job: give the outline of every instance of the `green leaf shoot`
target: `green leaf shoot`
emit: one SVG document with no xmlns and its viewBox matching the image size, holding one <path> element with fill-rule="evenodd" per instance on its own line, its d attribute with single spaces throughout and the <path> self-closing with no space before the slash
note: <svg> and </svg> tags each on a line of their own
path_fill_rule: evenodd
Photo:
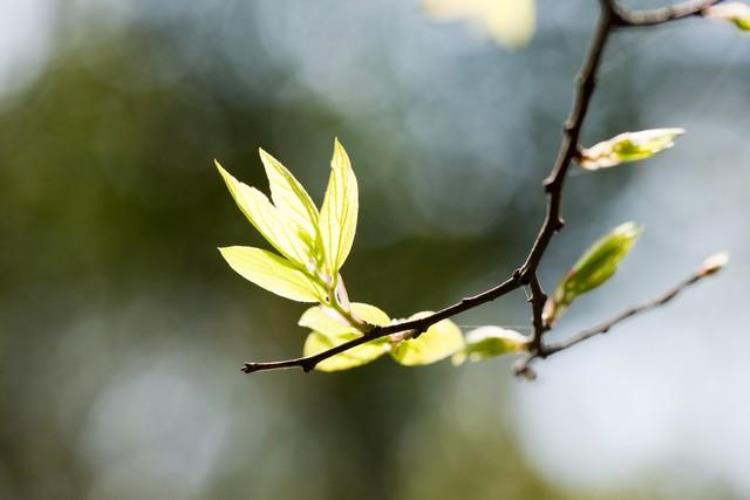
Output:
<svg viewBox="0 0 750 500">
<path fill-rule="evenodd" d="M 578 161 L 579 165 L 586 170 L 596 170 L 616 166 L 624 163 L 633 162 L 649 158 L 660 152 L 672 147 L 676 138 L 686 132 L 681 128 L 662 128 L 634 132 L 628 132 L 620 134 L 606 141 L 601 142 L 591 147 L 580 151 Z"/>
<path fill-rule="evenodd" d="M 572 302 L 582 295 L 600 286 L 614 275 L 620 263 L 630 251 L 642 233 L 642 228 L 633 222 L 628 222 L 618 226 L 594 243 L 579 259 L 566 275 L 561 280 L 554 292 L 545 305 L 543 317 L 546 325 L 551 326 Z"/>
<path fill-rule="evenodd" d="M 305 188 L 283 164 L 262 149 L 258 150 L 269 182 L 271 200 L 262 192 L 239 181 L 215 161 L 216 166 L 237 205 L 255 228 L 288 262 L 287 268 L 296 268 L 313 283 L 319 302 L 331 305 L 341 313 L 357 323 L 356 317 L 351 314 L 346 288 L 339 272 L 351 250 L 356 230 L 358 210 L 358 193 L 357 182 L 347 154 L 342 145 L 336 139 L 331 164 L 331 173 L 322 208 L 319 212 Z M 261 263 L 255 253 L 251 264 L 246 258 L 242 266 L 233 267 L 248 279 L 286 298 L 294 295 L 296 301 L 302 299 L 299 290 L 292 292 L 270 282 L 265 273 L 269 268 L 267 255 Z M 248 268 L 258 267 L 262 272 Z M 310 301 L 307 295 L 303 301 Z"/>
</svg>

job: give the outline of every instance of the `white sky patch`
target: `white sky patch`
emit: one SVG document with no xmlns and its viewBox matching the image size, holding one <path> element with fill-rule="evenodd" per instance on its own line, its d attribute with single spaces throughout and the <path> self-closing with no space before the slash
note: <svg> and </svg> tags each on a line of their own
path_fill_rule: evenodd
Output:
<svg viewBox="0 0 750 500">
<path fill-rule="evenodd" d="M 0 98 L 4 97 L 8 92 L 21 87 L 36 75 L 42 67 L 48 56 L 52 39 L 55 16 L 54 8 L 51 2 L 47 0 L 0 0 Z"/>
</svg>

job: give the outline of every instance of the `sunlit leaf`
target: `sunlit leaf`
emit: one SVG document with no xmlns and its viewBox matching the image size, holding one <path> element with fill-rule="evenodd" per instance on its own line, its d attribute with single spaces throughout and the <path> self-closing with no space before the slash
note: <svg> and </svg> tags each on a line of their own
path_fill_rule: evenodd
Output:
<svg viewBox="0 0 750 500">
<path fill-rule="evenodd" d="M 349 369 L 372 362 L 387 352 L 390 348 L 386 338 L 379 338 L 330 357 L 317 364 L 315 369 L 320 371 L 329 372 Z M 314 331 L 307 336 L 303 350 L 304 356 L 310 356 L 330 349 L 343 343 L 359 338 L 362 334 L 346 333 L 336 335 L 326 334 Z"/>
<path fill-rule="evenodd" d="M 386 313 L 377 307 L 364 303 L 352 303 L 351 306 L 353 314 L 359 319 L 373 325 L 384 326 L 390 323 L 390 319 Z"/>
<path fill-rule="evenodd" d="M 336 139 L 331 166 L 331 172 L 320 216 L 320 228 L 323 245 L 325 250 L 327 266 L 331 276 L 335 276 L 343 265 L 351 249 L 356 231 L 358 208 L 358 192 L 357 181 L 351 167 L 349 157 L 341 144 Z"/>
<path fill-rule="evenodd" d="M 423 0 L 424 9 L 437 21 L 466 21 L 472 24 L 480 30 L 487 33 L 496 41 L 502 44 L 514 47 L 525 45 L 531 38 L 535 29 L 536 5 L 535 0 Z"/>
<path fill-rule="evenodd" d="M 303 313 L 298 323 L 300 326 L 308 328 L 312 330 L 332 335 L 340 335 L 348 333 L 357 333 L 358 331 L 356 327 L 340 313 L 330 306 L 313 306 Z M 351 312 L 359 319 L 371 325 L 387 325 L 390 320 L 387 314 L 378 308 L 369 304 L 359 303 L 351 303 Z"/>
<path fill-rule="evenodd" d="M 642 228 L 633 222 L 628 222 L 619 226 L 596 242 L 588 249 L 563 278 L 545 305 L 544 314 L 545 322 L 550 326 L 576 298 L 605 283 L 616 271 L 618 266 L 622 260 L 630 251 L 642 232 Z"/>
<path fill-rule="evenodd" d="M 299 320 L 298 325 L 309 329 L 315 331 L 323 332 L 330 335 L 340 335 L 348 333 L 357 333 L 357 329 L 343 316 L 337 311 L 331 307 L 327 306 L 314 306 L 305 311 Z"/>
<path fill-rule="evenodd" d="M 750 5 L 743 2 L 728 2 L 715 5 L 703 11 L 703 15 L 707 17 L 734 23 L 736 27 L 743 31 L 750 31 Z"/>
<path fill-rule="evenodd" d="M 594 170 L 618 165 L 622 163 L 638 161 L 648 158 L 664 150 L 672 147 L 676 138 L 686 131 L 681 128 L 661 128 L 620 134 L 606 141 L 598 143 L 590 148 L 581 150 L 578 161 L 581 167 L 588 170 Z"/>
<path fill-rule="evenodd" d="M 290 220 L 300 228 L 308 237 L 311 242 L 316 242 L 318 230 L 318 211 L 307 192 L 295 177 L 279 161 L 262 149 L 259 149 L 260 157 L 265 169 L 269 182 L 273 204 Z"/>
<path fill-rule="evenodd" d="M 411 366 L 425 365 L 439 361 L 452 355 L 463 348 L 463 339 L 460 329 L 452 321 L 445 319 L 431 326 L 423 333 L 416 338 L 399 341 L 391 350 L 392 357 L 402 365 Z M 433 313 L 427 312 L 422 312 L 411 316 L 410 320 L 425 317 Z"/>
<path fill-rule="evenodd" d="M 223 178 L 233 198 L 242 212 L 265 239 L 283 255 L 303 269 L 311 269 L 314 265 L 314 257 L 311 253 L 310 245 L 297 227 L 289 222 L 285 216 L 273 205 L 265 194 L 237 180 L 216 161 L 216 166 Z"/>
<path fill-rule="evenodd" d="M 287 260 L 271 252 L 258 248 L 238 246 L 219 248 L 221 253 L 232 269 L 246 279 L 267 290 L 283 297 L 300 302 L 319 302 L 326 292 Z"/>
<path fill-rule="evenodd" d="M 467 333 L 464 338 L 464 348 L 453 355 L 451 360 L 454 365 L 460 365 L 466 360 L 477 362 L 490 358 L 510 353 L 520 352 L 525 350 L 529 342 L 529 338 L 516 331 L 496 326 L 482 326 Z"/>
<path fill-rule="evenodd" d="M 305 311 L 299 321 L 299 325 L 313 330 L 306 339 L 303 351 L 305 356 L 313 355 L 332 348 L 343 343 L 361 337 L 362 333 L 343 316 L 331 307 L 325 306 L 314 306 Z M 329 358 L 316 365 L 316 370 L 325 371 L 337 371 L 356 367 L 373 361 L 391 349 L 386 337 L 382 337 Z M 388 315 L 377 307 L 362 303 L 351 303 L 351 311 L 358 319 L 373 325 L 387 325 L 390 321 Z"/>
</svg>

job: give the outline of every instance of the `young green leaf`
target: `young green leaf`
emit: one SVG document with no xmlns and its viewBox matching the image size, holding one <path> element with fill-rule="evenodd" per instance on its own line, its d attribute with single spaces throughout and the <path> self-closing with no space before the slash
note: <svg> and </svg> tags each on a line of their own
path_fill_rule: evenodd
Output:
<svg viewBox="0 0 750 500">
<path fill-rule="evenodd" d="M 607 281 L 616 271 L 618 266 L 622 260 L 630 251 L 642 232 L 642 228 L 633 222 L 628 222 L 618 226 L 612 231 L 597 241 L 588 249 L 563 278 L 545 305 L 543 316 L 546 325 L 552 325 L 555 321 L 574 300 Z"/>
<path fill-rule="evenodd" d="M 260 157 L 265 169 L 269 182 L 273 203 L 284 215 L 301 229 L 311 242 L 316 242 L 318 233 L 318 211 L 308 193 L 295 177 L 276 159 L 261 148 L 259 151 Z"/>
<path fill-rule="evenodd" d="M 524 351 L 530 342 L 529 338 L 516 331 L 503 328 L 496 326 L 483 326 L 468 332 L 464 338 L 464 348 L 453 355 L 451 360 L 454 365 L 460 365 L 466 360 L 476 362 L 510 353 L 514 353 Z"/>
<path fill-rule="evenodd" d="M 221 254 L 233 270 L 246 279 L 271 292 L 294 301 L 303 302 L 319 302 L 325 295 L 325 291 L 302 272 L 285 259 L 271 252 L 258 248 L 238 246 L 219 248 Z"/>
<path fill-rule="evenodd" d="M 332 356 L 322 361 L 316 365 L 315 369 L 321 371 L 328 372 L 344 370 L 360 366 L 372 362 L 387 352 L 390 348 L 386 337 L 382 337 Z M 348 333 L 330 334 L 314 331 L 307 336 L 303 350 L 303 356 L 311 356 L 330 349 L 348 341 L 361 337 L 359 333 Z"/>
<path fill-rule="evenodd" d="M 312 253 L 309 242 L 302 238 L 299 229 L 289 222 L 282 212 L 268 200 L 267 196 L 256 189 L 238 181 L 217 162 L 215 162 L 217 168 L 239 208 L 261 235 L 284 256 L 301 268 L 307 269 L 314 265 L 315 257 Z"/>
<path fill-rule="evenodd" d="M 309 329 L 327 334 L 336 335 L 347 333 L 358 333 L 357 326 L 353 324 L 346 318 L 337 311 L 331 307 L 321 305 L 312 307 L 303 313 L 298 323 L 301 326 Z M 358 319 L 372 325 L 378 325 L 383 326 L 388 324 L 390 320 L 387 314 L 375 306 L 363 303 L 351 303 L 351 312 Z"/>
<path fill-rule="evenodd" d="M 305 311 L 299 321 L 299 325 L 313 330 L 306 339 L 303 351 L 305 356 L 313 355 L 362 336 L 362 332 L 346 318 L 334 309 L 327 306 L 314 306 Z M 323 361 L 316 366 L 316 370 L 325 371 L 337 371 L 356 367 L 373 361 L 388 351 L 390 347 L 386 337 L 382 337 L 334 356 Z M 357 318 L 370 324 L 384 326 L 390 322 L 388 315 L 377 307 L 362 303 L 351 303 L 351 311 Z"/>
<path fill-rule="evenodd" d="M 331 276 L 335 277 L 343 265 L 351 249 L 355 235 L 358 211 L 358 190 L 356 178 L 352 170 L 349 158 L 342 145 L 336 138 L 331 166 L 331 173 L 320 215 L 320 229 L 328 270 Z"/>
<path fill-rule="evenodd" d="M 452 355 L 463 348 L 463 339 L 460 329 L 452 321 L 445 319 L 434 324 L 416 338 L 400 340 L 391 348 L 391 356 L 399 363 L 406 366 L 414 366 L 430 364 L 441 360 Z M 432 312 L 422 312 L 412 315 L 409 319 L 417 319 L 429 316 Z"/>
<path fill-rule="evenodd" d="M 686 131 L 681 128 L 663 128 L 632 132 L 622 133 L 606 141 L 598 143 L 590 148 L 580 151 L 578 162 L 581 167 L 587 170 L 595 170 L 615 166 L 623 163 L 643 160 L 673 146 L 675 138 Z"/>
<path fill-rule="evenodd" d="M 736 27 L 743 31 L 750 31 L 750 5 L 743 2 L 728 2 L 715 5 L 708 8 L 703 11 L 703 15 L 707 17 L 734 23 Z"/>
</svg>

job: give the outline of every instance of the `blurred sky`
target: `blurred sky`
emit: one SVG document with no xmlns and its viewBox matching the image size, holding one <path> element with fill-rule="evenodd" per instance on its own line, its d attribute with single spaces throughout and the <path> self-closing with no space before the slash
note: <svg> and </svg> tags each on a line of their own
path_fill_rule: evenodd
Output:
<svg viewBox="0 0 750 500">
<path fill-rule="evenodd" d="M 543 216 L 544 199 L 540 184 L 554 158 L 575 75 L 595 22 L 594 0 L 539 1 L 536 33 L 529 46 L 511 52 L 460 23 L 433 23 L 416 1 L 268 0 L 238 1 L 0 0 L 0 355 L 4 359 L 0 379 L 0 498 L 457 498 L 750 498 L 750 400 L 743 395 L 750 380 L 750 344 L 743 315 L 750 287 L 747 203 L 750 184 L 750 40 L 723 24 L 695 19 L 650 30 L 617 33 L 608 49 L 583 139 L 588 145 L 626 130 L 680 126 L 688 131 L 675 148 L 647 162 L 593 174 L 571 173 L 565 199 L 566 230 L 555 239 L 541 269 L 548 289 L 590 241 L 626 219 L 643 223 L 647 231 L 615 280 L 574 306 L 553 335 L 562 337 L 666 289 L 718 249 L 732 252 L 731 269 L 665 307 L 539 365 L 539 380 L 531 384 L 513 379 L 509 360 L 453 368 L 446 363 L 417 370 L 382 362 L 343 374 L 268 373 L 245 377 L 238 372 L 242 361 L 296 356 L 306 333 L 294 324 L 303 309 L 254 287 L 231 272 L 214 249 L 227 244 L 262 244 L 226 194 L 210 160 L 217 158 L 240 179 L 266 188 L 256 151 L 260 145 L 282 160 L 321 200 L 334 135 L 345 143 L 360 181 L 362 203 L 357 240 L 344 272 L 352 298 L 380 305 L 396 318 L 441 306 L 500 281 L 521 261 Z M 520 293 L 456 318 L 458 325 L 502 324 L 528 331 L 528 309 Z"/>
</svg>

